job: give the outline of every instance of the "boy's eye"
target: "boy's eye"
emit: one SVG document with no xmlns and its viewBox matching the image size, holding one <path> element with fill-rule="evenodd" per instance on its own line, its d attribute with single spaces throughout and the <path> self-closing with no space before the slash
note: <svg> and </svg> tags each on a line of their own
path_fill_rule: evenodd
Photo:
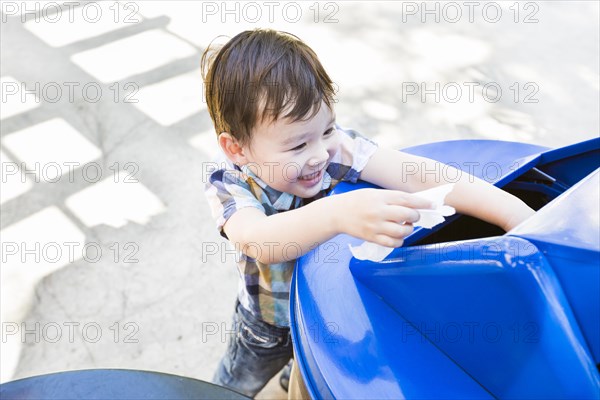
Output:
<svg viewBox="0 0 600 400">
<path fill-rule="evenodd" d="M 291 149 L 291 151 L 295 151 L 303 149 L 306 145 L 306 143 L 303 143 Z"/>
<path fill-rule="evenodd" d="M 289 150 L 290 151 L 297 151 L 301 150 L 305 148 L 307 144 L 305 143 L 303 143 Z M 322 134 L 324 135 L 322 136 L 330 136 L 335 129 L 333 126 L 332 128 L 330 128 Z"/>
</svg>

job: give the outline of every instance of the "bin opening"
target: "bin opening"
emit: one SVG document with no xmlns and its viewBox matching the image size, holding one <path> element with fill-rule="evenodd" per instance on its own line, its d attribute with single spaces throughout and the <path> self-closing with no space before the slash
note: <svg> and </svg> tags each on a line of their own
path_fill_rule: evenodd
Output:
<svg viewBox="0 0 600 400">
<path fill-rule="evenodd" d="M 552 177 L 540 169 L 534 167 L 514 180 L 505 185 L 502 189 L 514 195 L 523 201 L 530 207 L 537 211 L 567 190 L 569 186 Z M 501 228 L 473 217 L 465 215 L 460 215 L 457 219 L 448 223 L 440 229 L 421 239 L 411 245 L 414 246 L 474 239 L 497 236 L 502 236 L 505 232 Z"/>
</svg>

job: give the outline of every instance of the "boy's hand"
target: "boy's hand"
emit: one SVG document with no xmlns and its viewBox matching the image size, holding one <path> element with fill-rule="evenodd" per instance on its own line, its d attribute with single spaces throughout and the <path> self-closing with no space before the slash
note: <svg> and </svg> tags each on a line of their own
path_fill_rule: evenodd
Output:
<svg viewBox="0 0 600 400">
<path fill-rule="evenodd" d="M 340 232 L 346 233 L 355 237 L 387 247 L 398 247 L 402 246 L 404 238 L 413 231 L 413 223 L 419 220 L 420 216 L 416 209 L 427 209 L 433 207 L 429 201 L 409 193 L 396 190 L 372 189 L 361 189 L 335 196 L 337 203 L 333 211 L 335 214 L 334 219 Z"/>
</svg>

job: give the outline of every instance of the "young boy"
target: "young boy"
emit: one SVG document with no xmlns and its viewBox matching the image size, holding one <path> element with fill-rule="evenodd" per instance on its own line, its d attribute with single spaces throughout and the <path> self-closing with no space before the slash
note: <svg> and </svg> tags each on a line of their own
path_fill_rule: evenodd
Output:
<svg viewBox="0 0 600 400">
<path fill-rule="evenodd" d="M 202 60 L 208 110 L 214 123 L 221 152 L 217 165 L 206 183 L 206 193 L 220 233 L 240 251 L 239 267 L 240 283 L 234 317 L 235 333 L 229 340 L 227 351 L 215 373 L 214 382 L 253 397 L 293 356 L 289 328 L 289 290 L 296 258 L 339 233 L 344 233 L 388 247 L 399 247 L 419 219 L 418 208 L 430 208 L 430 203 L 410 193 L 447 183 L 442 176 L 433 178 L 430 171 L 439 171 L 436 161 L 381 147 L 353 131 L 341 129 L 336 123 L 333 84 L 314 52 L 298 38 L 290 34 L 269 30 L 253 30 L 240 33 L 219 49 L 207 49 Z M 471 215 L 509 230 L 535 212 L 519 199 L 474 177 L 457 171 L 461 178 L 445 201 L 460 213 Z M 327 193 L 340 181 L 356 182 L 359 178 L 387 189 L 364 189 L 327 197 Z M 421 170 L 405 178 L 400 169 L 408 163 Z"/>
</svg>

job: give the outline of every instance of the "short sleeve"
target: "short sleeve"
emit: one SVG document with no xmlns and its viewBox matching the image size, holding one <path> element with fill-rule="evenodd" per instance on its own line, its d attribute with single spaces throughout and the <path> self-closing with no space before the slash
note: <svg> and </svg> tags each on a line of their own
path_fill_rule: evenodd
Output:
<svg viewBox="0 0 600 400">
<path fill-rule="evenodd" d="M 355 183 L 359 178 L 360 174 L 378 147 L 376 143 L 353 130 L 343 129 L 338 126 L 335 126 L 340 136 L 340 147 L 337 153 L 333 157 L 327 170 L 332 179 L 338 181 L 347 181 Z"/>
<path fill-rule="evenodd" d="M 208 178 L 205 184 L 205 195 L 208 201 L 212 215 L 216 222 L 217 228 L 222 237 L 228 238 L 225 233 L 223 227 L 227 220 L 238 210 L 247 207 L 254 207 L 265 214 L 265 208 L 261 203 L 253 194 L 249 183 L 244 179 L 245 175 L 239 170 L 223 168 L 215 169 L 208 174 Z"/>
</svg>

